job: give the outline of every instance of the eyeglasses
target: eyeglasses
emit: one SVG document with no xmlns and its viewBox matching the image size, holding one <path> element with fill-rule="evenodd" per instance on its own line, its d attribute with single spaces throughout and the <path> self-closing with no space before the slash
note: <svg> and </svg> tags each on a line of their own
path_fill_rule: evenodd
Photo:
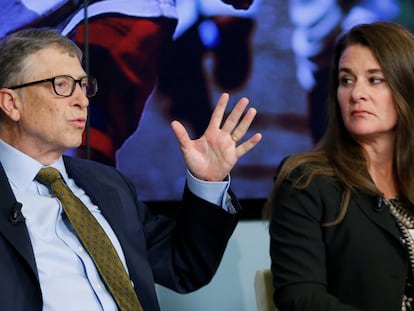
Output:
<svg viewBox="0 0 414 311">
<path fill-rule="evenodd" d="M 17 89 L 25 87 L 43 83 L 48 82 L 52 83 L 55 94 L 59 96 L 66 97 L 70 97 L 74 92 L 78 83 L 85 96 L 90 97 L 96 95 L 98 89 L 97 85 L 97 81 L 94 77 L 86 76 L 81 78 L 77 80 L 72 77 L 68 75 L 62 75 L 54 77 L 40 80 L 13 86 L 7 88 L 12 89 Z"/>
</svg>

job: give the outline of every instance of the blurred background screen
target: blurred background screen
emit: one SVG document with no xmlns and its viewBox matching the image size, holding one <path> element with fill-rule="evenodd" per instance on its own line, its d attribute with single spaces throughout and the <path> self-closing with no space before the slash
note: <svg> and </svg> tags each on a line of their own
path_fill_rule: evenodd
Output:
<svg viewBox="0 0 414 311">
<path fill-rule="evenodd" d="M 263 133 L 263 140 L 256 148 L 241 159 L 231 174 L 232 189 L 244 204 L 247 217 L 259 217 L 264 200 L 270 193 L 276 168 L 285 156 L 312 148 L 324 133 L 327 78 L 332 48 L 338 35 L 356 23 L 384 20 L 392 20 L 412 28 L 413 1 L 378 0 L 374 1 L 286 0 L 255 0 L 248 10 L 237 10 L 219 0 L 187 0 L 167 1 L 162 11 L 157 7 L 159 1 L 106 0 L 102 1 L 23 0 L 19 1 L 0 0 L 2 16 L 8 16 L 0 21 L 0 33 L 2 37 L 18 29 L 29 27 L 54 27 L 75 41 L 86 52 L 85 64 L 87 71 L 98 79 L 99 90 L 97 96 L 91 99 L 89 125 L 82 148 L 67 152 L 75 156 L 86 157 L 117 167 L 134 182 L 140 199 L 156 207 L 179 201 L 185 182 L 185 167 L 178 144 L 170 127 L 170 122 L 175 119 L 183 123 L 193 139 L 201 136 L 207 126 L 211 111 L 222 92 L 230 92 L 229 110 L 242 97 L 248 97 L 252 106 L 258 110 L 258 115 L 246 138 L 257 132 Z"/>
</svg>

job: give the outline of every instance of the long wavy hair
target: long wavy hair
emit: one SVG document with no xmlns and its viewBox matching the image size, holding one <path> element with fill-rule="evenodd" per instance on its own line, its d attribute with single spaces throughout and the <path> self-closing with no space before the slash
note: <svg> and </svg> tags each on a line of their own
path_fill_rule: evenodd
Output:
<svg viewBox="0 0 414 311">
<path fill-rule="evenodd" d="M 308 186 L 314 176 L 319 175 L 330 176 L 342 184 L 344 188 L 340 212 L 336 219 L 323 225 L 333 225 L 339 223 L 346 213 L 349 203 L 351 193 L 357 189 L 361 189 L 374 195 L 382 195 L 371 179 L 368 170 L 367 158 L 362 148 L 351 136 L 345 128 L 337 98 L 337 91 L 339 83 L 338 68 L 340 58 L 347 47 L 354 45 L 361 45 L 370 49 L 381 67 L 385 78 L 391 90 L 398 115 L 398 120 L 395 130 L 395 139 L 393 163 L 394 172 L 400 197 L 414 205 L 414 36 L 405 28 L 398 24 L 390 22 L 377 22 L 357 25 L 341 36 L 336 44 L 331 65 L 328 99 L 328 125 L 324 136 L 312 151 L 300 153 L 288 158 L 281 167 L 264 210 L 269 216 L 279 185 L 298 165 L 304 168 L 303 173 L 293 186 L 300 189 Z"/>
</svg>

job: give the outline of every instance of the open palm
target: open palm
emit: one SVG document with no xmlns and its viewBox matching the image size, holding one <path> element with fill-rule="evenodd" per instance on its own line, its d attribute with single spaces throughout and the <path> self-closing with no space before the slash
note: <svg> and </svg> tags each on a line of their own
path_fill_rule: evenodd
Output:
<svg viewBox="0 0 414 311">
<path fill-rule="evenodd" d="M 243 143 L 237 144 L 244 137 L 257 113 L 255 108 L 250 108 L 244 113 L 249 102 L 247 98 L 241 98 L 223 123 L 224 114 L 230 96 L 224 92 L 220 97 L 211 117 L 208 127 L 202 136 L 197 139 L 191 140 L 184 126 L 179 121 L 172 121 L 171 126 L 178 141 L 187 167 L 196 178 L 207 181 L 222 181 L 230 172 L 240 157 L 241 157 L 253 148 L 262 138 L 261 134 L 257 133 Z"/>
</svg>

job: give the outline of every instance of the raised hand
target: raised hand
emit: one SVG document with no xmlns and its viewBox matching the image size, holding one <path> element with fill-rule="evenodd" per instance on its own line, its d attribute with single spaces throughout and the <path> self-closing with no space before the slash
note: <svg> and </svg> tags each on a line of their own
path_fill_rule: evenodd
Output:
<svg viewBox="0 0 414 311">
<path fill-rule="evenodd" d="M 208 127 L 202 136 L 197 139 L 191 140 L 184 126 L 179 121 L 174 121 L 170 124 L 179 143 L 187 167 L 193 175 L 199 179 L 207 181 L 222 181 L 230 172 L 240 157 L 241 157 L 253 148 L 262 138 L 261 134 L 257 133 L 247 140 L 241 143 L 239 143 L 244 137 L 257 113 L 255 108 L 250 108 L 245 112 L 247 106 L 250 101 L 246 98 L 241 98 L 223 123 L 223 119 L 225 111 L 229 98 L 228 93 L 223 93 L 220 97 L 211 117 Z"/>
</svg>

